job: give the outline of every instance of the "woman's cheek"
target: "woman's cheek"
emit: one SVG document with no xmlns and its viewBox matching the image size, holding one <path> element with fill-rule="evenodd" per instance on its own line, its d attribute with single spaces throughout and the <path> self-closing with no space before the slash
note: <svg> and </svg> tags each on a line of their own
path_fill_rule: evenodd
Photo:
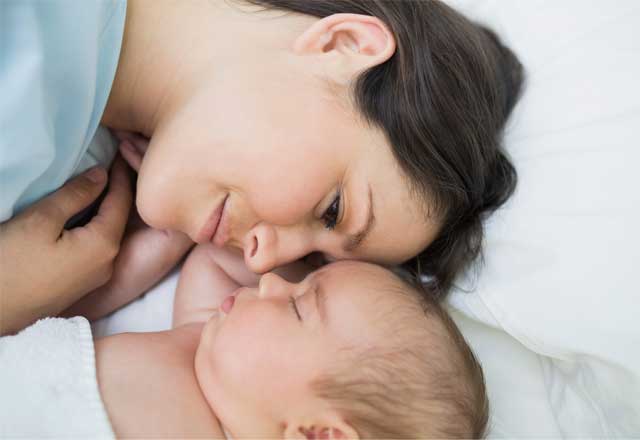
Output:
<svg viewBox="0 0 640 440">
<path fill-rule="evenodd" d="M 287 176 L 283 171 L 283 177 L 272 179 L 270 184 L 266 184 L 262 186 L 256 185 L 253 191 L 248 193 L 250 203 L 258 218 L 269 223 L 280 225 L 290 225 L 299 221 L 312 212 L 316 206 L 326 195 L 331 189 L 333 180 L 324 176 L 315 179 L 295 178 L 298 176 Z"/>
</svg>

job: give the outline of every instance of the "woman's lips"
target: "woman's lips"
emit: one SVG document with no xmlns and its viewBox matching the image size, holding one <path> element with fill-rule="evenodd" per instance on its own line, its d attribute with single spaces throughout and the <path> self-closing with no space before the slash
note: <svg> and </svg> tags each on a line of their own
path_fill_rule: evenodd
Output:
<svg viewBox="0 0 640 440">
<path fill-rule="evenodd" d="M 223 215 L 226 202 L 228 198 L 227 194 L 222 201 L 213 211 L 205 224 L 198 235 L 196 242 L 199 243 L 203 243 L 210 242 L 215 236 L 217 231 L 220 224 L 221 219 Z"/>
</svg>

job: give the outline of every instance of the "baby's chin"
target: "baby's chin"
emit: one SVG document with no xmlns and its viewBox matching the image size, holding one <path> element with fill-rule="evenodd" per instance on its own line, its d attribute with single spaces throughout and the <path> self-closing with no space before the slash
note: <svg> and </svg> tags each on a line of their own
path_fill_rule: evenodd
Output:
<svg viewBox="0 0 640 440">
<path fill-rule="evenodd" d="M 206 351 L 207 349 L 211 349 L 214 340 L 216 336 L 221 319 L 220 313 L 216 312 L 215 311 L 204 325 L 201 332 L 199 343 L 196 354 L 201 351 Z"/>
</svg>

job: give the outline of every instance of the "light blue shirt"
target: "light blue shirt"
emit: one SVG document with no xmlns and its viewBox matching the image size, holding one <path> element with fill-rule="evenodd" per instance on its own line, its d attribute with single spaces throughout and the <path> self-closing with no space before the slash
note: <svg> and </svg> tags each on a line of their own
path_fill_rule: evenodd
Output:
<svg viewBox="0 0 640 440">
<path fill-rule="evenodd" d="M 0 0 L 0 222 L 8 219 L 29 205 L 62 186 L 69 178 L 99 163 L 105 165 L 111 162 L 116 150 L 110 135 L 106 129 L 98 128 L 113 82 L 118 62 L 124 29 L 127 0 Z"/>
</svg>

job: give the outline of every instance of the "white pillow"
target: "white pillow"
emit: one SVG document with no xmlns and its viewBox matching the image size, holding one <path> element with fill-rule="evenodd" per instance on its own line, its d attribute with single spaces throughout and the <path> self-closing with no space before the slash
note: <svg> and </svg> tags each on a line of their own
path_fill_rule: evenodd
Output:
<svg viewBox="0 0 640 440">
<path fill-rule="evenodd" d="M 555 420 L 554 412 L 547 397 L 547 384 L 542 371 L 544 358 L 528 349 L 504 331 L 485 325 L 454 310 L 450 310 L 451 315 L 475 353 L 483 368 L 487 393 L 490 402 L 488 432 L 488 438 L 545 437 L 560 437 L 562 433 Z"/>
<path fill-rule="evenodd" d="M 640 259 L 640 195 L 636 169 L 640 163 L 640 34 L 640 3 L 634 0 L 610 2 L 592 1 L 532 1 L 522 2 L 450 0 L 451 5 L 495 29 L 522 60 L 528 75 L 527 88 L 506 132 L 506 145 L 519 172 L 519 184 L 514 198 L 487 223 L 485 263 L 477 279 L 469 274 L 459 281 L 462 288 L 473 293 L 454 292 L 449 303 L 470 317 L 506 331 L 533 352 L 544 355 L 542 371 L 557 424 L 564 436 L 640 436 L 640 325 L 635 321 L 640 307 L 640 292 L 635 271 Z M 492 349 L 479 357 L 489 359 Z"/>
</svg>

